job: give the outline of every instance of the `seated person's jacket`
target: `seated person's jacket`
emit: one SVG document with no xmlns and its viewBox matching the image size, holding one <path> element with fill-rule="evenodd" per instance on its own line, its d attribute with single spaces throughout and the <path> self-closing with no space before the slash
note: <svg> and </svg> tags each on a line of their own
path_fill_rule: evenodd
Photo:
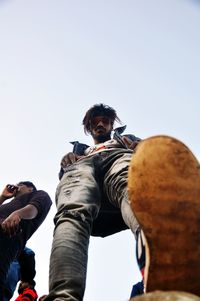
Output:
<svg viewBox="0 0 200 301">
<path fill-rule="evenodd" d="M 133 285 L 130 298 L 132 298 L 136 296 L 144 294 L 144 287 L 143 280 Z"/>
<path fill-rule="evenodd" d="M 35 290 L 30 288 L 25 288 L 23 292 L 14 300 L 17 301 L 36 301 L 38 297 L 38 296 Z"/>
</svg>

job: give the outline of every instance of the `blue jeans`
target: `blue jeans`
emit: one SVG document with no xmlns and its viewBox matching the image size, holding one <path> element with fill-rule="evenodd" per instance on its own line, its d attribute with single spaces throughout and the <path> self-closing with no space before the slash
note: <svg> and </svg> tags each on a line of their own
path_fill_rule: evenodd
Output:
<svg viewBox="0 0 200 301">
<path fill-rule="evenodd" d="M 6 280 L 9 269 L 11 264 L 19 255 L 21 250 L 21 246 L 20 233 L 12 237 L 11 238 L 7 235 L 0 229 L 0 296 L 4 296 L 7 290 Z"/>
<path fill-rule="evenodd" d="M 49 284 L 49 294 L 44 301 L 57 300 L 82 301 L 84 296 L 87 269 L 88 249 L 93 222 L 98 215 L 100 209 L 102 197 L 105 197 L 115 206 L 121 209 L 123 219 L 134 234 L 139 226 L 133 214 L 128 201 L 127 184 L 128 168 L 130 160 L 132 156 L 132 151 L 119 149 L 119 150 L 108 152 L 103 152 L 83 159 L 70 166 L 62 178 L 57 188 L 56 196 L 57 212 L 55 219 L 55 228 L 53 241 L 50 261 Z"/>
<path fill-rule="evenodd" d="M 20 277 L 20 266 L 18 261 L 16 260 L 15 260 L 11 263 L 7 276 L 5 286 L 5 290 L 4 294 L 3 301 L 9 301 L 12 297 L 16 288 L 18 281 L 19 283 Z"/>
</svg>

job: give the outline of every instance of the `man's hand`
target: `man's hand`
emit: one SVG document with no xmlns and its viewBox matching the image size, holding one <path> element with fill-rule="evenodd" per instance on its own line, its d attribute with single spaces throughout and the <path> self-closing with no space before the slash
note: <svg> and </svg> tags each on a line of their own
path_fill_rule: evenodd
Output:
<svg viewBox="0 0 200 301">
<path fill-rule="evenodd" d="M 15 188 L 12 192 L 11 190 L 10 192 L 9 187 L 15 186 L 13 185 L 10 184 L 6 185 L 6 186 L 2 192 L 0 196 L 0 204 L 1 204 L 6 200 L 15 196 L 16 190 Z"/>
<path fill-rule="evenodd" d="M 134 150 L 136 146 L 137 146 L 140 141 L 133 141 L 127 137 L 125 136 L 123 136 L 122 139 L 125 144 L 127 147 L 128 148 L 132 150 Z"/>
<path fill-rule="evenodd" d="M 12 213 L 2 222 L 1 226 L 3 230 L 3 231 L 11 237 L 15 235 L 18 231 L 19 230 L 19 226 L 21 219 L 21 218 L 18 212 L 16 211 Z"/>
<path fill-rule="evenodd" d="M 29 204 L 24 207 L 15 211 L 8 216 L 3 222 L 1 225 L 3 230 L 7 233 L 10 237 L 16 234 L 17 234 L 18 230 L 19 230 L 20 222 L 22 219 L 29 220 L 33 219 L 37 216 L 38 212 L 38 210 L 34 205 L 30 204 Z"/>
<path fill-rule="evenodd" d="M 64 169 L 68 166 L 72 164 L 78 160 L 82 158 L 82 156 L 79 156 L 71 152 L 68 153 L 62 158 L 61 163 L 61 167 Z"/>
<path fill-rule="evenodd" d="M 30 283 L 25 281 L 21 281 L 19 284 L 18 289 L 18 293 L 20 294 L 27 288 L 33 289 L 33 285 Z"/>
</svg>

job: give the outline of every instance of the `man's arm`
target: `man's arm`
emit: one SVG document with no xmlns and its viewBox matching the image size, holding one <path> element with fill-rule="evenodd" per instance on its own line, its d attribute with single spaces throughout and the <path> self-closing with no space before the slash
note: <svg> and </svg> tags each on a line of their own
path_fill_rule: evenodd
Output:
<svg viewBox="0 0 200 301">
<path fill-rule="evenodd" d="M 3 202 L 7 199 L 4 195 L 0 195 L 0 205 L 4 203 Z"/>
<path fill-rule="evenodd" d="M 33 205 L 31 204 L 29 204 L 23 208 L 17 210 L 11 213 L 4 221 L 1 226 L 2 226 L 2 229 L 10 236 L 11 236 L 15 235 L 19 228 L 20 221 L 23 219 L 32 219 L 36 217 L 38 213 L 38 209 Z"/>
</svg>

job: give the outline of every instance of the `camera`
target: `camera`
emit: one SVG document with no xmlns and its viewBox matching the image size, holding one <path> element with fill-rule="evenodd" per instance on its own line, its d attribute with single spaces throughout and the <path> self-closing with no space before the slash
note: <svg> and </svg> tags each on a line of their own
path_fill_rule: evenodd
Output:
<svg viewBox="0 0 200 301">
<path fill-rule="evenodd" d="M 14 193 L 13 192 L 18 190 L 18 187 L 14 185 L 10 184 L 7 185 L 7 189 L 10 193 Z"/>
</svg>

